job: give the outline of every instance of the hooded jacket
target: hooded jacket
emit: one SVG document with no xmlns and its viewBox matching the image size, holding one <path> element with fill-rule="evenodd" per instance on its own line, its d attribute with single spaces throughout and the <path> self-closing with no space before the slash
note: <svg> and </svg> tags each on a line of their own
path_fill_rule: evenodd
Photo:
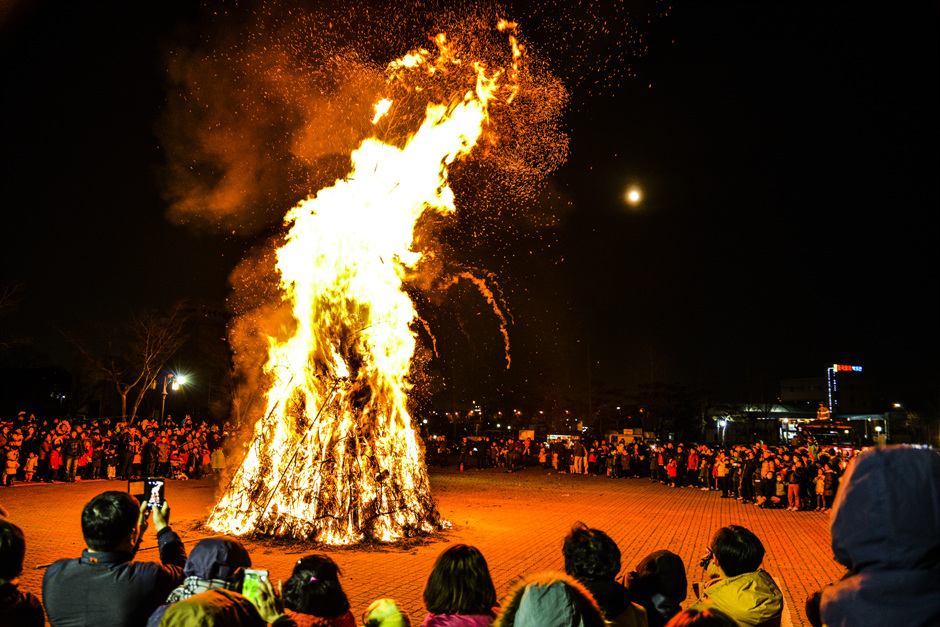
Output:
<svg viewBox="0 0 940 627">
<path fill-rule="evenodd" d="M 597 579 L 580 581 L 594 598 L 605 617 L 612 627 L 648 627 L 647 611 L 640 605 L 632 602 L 631 594 L 628 588 L 616 580 Z"/>
<path fill-rule="evenodd" d="M 202 540 L 194 547 L 187 560 L 184 567 L 185 578 L 183 584 L 173 590 L 166 599 L 164 604 L 157 608 L 148 621 L 148 627 L 154 627 L 159 625 L 169 605 L 211 589 L 237 590 L 241 582 L 237 574 L 239 569 L 251 567 L 250 557 L 245 548 L 237 541 L 224 538 L 208 538 Z"/>
<path fill-rule="evenodd" d="M 211 589 L 169 605 L 160 623 L 161 627 L 296 627 L 296 623 L 285 615 L 281 615 L 272 623 L 266 623 L 249 600 L 237 592 L 221 589 Z"/>
<path fill-rule="evenodd" d="M 705 583 L 703 593 L 691 609 L 717 609 L 729 615 L 743 627 L 780 627 L 783 605 L 782 593 L 770 575 L 761 569 L 729 577 L 722 577 Z"/>
<path fill-rule="evenodd" d="M 510 592 L 493 627 L 605 627 L 605 622 L 602 613 L 592 596 L 579 582 L 566 574 L 555 572 L 548 572 L 522 579 Z"/>
<path fill-rule="evenodd" d="M 836 560 L 848 568 L 849 574 L 840 581 L 823 589 L 821 597 L 821 617 L 827 627 L 894 626 L 916 627 L 940 624 L 940 455 L 932 450 L 893 446 L 870 449 L 861 454 L 847 470 L 834 505 L 831 526 L 832 546 Z"/>
<path fill-rule="evenodd" d="M 659 550 L 645 557 L 637 566 L 635 571 L 629 574 L 627 586 L 634 601 L 646 609 L 650 627 L 663 627 L 673 616 L 681 611 L 681 604 L 688 596 L 688 583 L 683 561 L 678 555 L 666 550 Z"/>
</svg>

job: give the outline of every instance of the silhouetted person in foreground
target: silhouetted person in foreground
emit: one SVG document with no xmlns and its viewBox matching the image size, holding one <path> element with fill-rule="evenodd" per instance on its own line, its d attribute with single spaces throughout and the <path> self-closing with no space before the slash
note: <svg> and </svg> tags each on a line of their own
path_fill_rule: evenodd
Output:
<svg viewBox="0 0 940 627">
<path fill-rule="evenodd" d="M 807 601 L 807 615 L 813 625 L 831 627 L 888 627 L 892 626 L 923 627 L 940 625 L 940 456 L 933 450 L 899 446 L 866 449 L 847 469 L 833 507 L 831 523 L 832 547 L 836 560 L 849 570 L 841 580 L 824 588 Z"/>
<path fill-rule="evenodd" d="M 95 497 L 83 509 L 81 522 L 84 539 L 87 547 L 80 558 L 58 560 L 47 569 L 43 581 L 43 600 L 51 627 L 68 626 L 102 627 L 145 624 L 151 614 L 184 579 L 183 568 L 186 562 L 186 553 L 180 537 L 169 527 L 169 506 L 165 502 L 162 508 L 153 510 L 161 563 L 132 561 L 148 527 L 149 509 L 146 502 L 140 505 L 135 497 L 120 491 L 109 491 Z"/>
<path fill-rule="evenodd" d="M 22 572 L 26 546 L 24 534 L 18 526 L 6 520 L 0 520 L 0 627 L 44 627 L 45 617 L 42 604 L 37 596 L 31 593 L 20 591 L 17 587 L 19 577 Z"/>
<path fill-rule="evenodd" d="M 649 627 L 662 627 L 681 610 L 681 605 L 688 596 L 688 584 L 684 563 L 678 555 L 666 550 L 660 550 L 646 556 L 628 576 L 627 585 L 633 601 L 646 609 Z"/>
<path fill-rule="evenodd" d="M 564 540 L 563 551 L 565 562 L 565 571 L 580 582 L 591 594 L 603 612 L 610 624 L 616 627 L 647 627 L 647 613 L 644 608 L 632 602 L 630 591 L 621 583 L 615 579 L 621 569 L 621 553 L 616 543 L 603 530 L 591 529 L 579 522 L 575 524 Z"/>
</svg>

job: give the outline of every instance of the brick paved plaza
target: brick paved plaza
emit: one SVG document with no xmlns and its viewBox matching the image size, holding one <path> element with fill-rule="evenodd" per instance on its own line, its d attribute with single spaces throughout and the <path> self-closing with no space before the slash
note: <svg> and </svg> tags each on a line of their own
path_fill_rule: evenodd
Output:
<svg viewBox="0 0 940 627">
<path fill-rule="evenodd" d="M 512 474 L 494 470 L 458 472 L 454 469 L 432 469 L 432 486 L 440 511 L 453 527 L 440 535 L 407 546 L 360 549 L 327 549 L 343 570 L 342 582 L 358 618 L 370 601 L 383 596 L 396 598 L 418 626 L 423 615 L 422 590 L 436 556 L 451 543 L 461 542 L 477 546 L 487 558 L 500 598 L 520 575 L 562 568 L 561 541 L 575 520 L 605 530 L 621 547 L 625 572 L 631 570 L 647 553 L 664 548 L 674 551 L 684 559 L 690 581 L 699 581 L 702 571 L 696 564 L 715 528 L 732 523 L 748 527 L 761 538 L 767 550 L 764 566 L 783 589 L 786 605 L 784 624 L 807 625 L 802 606 L 808 593 L 841 576 L 842 568 L 831 559 L 827 514 L 760 509 L 696 489 L 674 489 L 642 479 L 618 479 L 553 473 L 531 469 Z M 80 529 L 80 511 L 89 498 L 108 489 L 126 489 L 126 482 L 96 481 L 72 484 L 32 485 L 0 489 L 0 502 L 9 512 L 10 518 L 25 530 L 28 546 L 21 588 L 40 594 L 43 565 L 61 557 L 78 557 L 84 547 Z M 171 522 L 189 547 L 210 534 L 199 525 L 214 502 L 215 485 L 210 478 L 198 481 L 168 482 L 167 497 L 172 507 Z M 294 560 L 314 550 L 301 545 L 260 540 L 246 542 L 256 567 L 269 569 L 273 579 L 288 579 Z M 157 559 L 152 528 L 142 547 L 139 559 Z"/>
</svg>

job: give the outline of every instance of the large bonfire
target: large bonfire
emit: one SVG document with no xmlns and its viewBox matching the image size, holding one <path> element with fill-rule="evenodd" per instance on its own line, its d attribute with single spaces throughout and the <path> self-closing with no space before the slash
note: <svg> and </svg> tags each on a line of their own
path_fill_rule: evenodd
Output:
<svg viewBox="0 0 940 627">
<path fill-rule="evenodd" d="M 283 299 L 292 309 L 294 327 L 286 340 L 268 338 L 266 409 L 258 420 L 246 456 L 206 523 L 217 532 L 239 535 L 251 532 L 313 540 L 333 545 L 372 540 L 389 541 L 439 529 L 443 524 L 432 500 L 422 447 L 408 412 L 409 372 L 415 350 L 416 309 L 401 285 L 422 257 L 413 243 L 416 222 L 427 212 L 447 213 L 456 210 L 447 172 L 453 163 L 470 152 L 487 129 L 489 109 L 495 103 L 505 106 L 515 98 L 522 53 L 509 23 L 501 22 L 507 61 L 504 67 L 489 67 L 478 59 L 462 58 L 442 34 L 433 39 L 433 50 L 419 49 L 388 65 L 385 97 L 375 104 L 372 135 L 353 154 L 350 174 L 290 210 L 285 221 L 290 230 L 275 257 Z"/>
</svg>

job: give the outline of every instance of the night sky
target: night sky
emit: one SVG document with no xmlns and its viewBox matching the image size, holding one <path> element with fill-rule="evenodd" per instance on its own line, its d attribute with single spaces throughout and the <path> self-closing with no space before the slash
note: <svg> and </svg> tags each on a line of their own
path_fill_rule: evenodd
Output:
<svg viewBox="0 0 940 627">
<path fill-rule="evenodd" d="M 940 171 L 938 3 L 730 2 L 627 3 L 617 10 L 600 1 L 562 9 L 547 2 L 534 9 L 519 3 L 507 9 L 534 50 L 567 86 L 571 97 L 562 122 L 570 141 L 567 163 L 550 175 L 530 211 L 547 219 L 521 219 L 522 210 L 485 222 L 493 236 L 474 237 L 472 212 L 453 237 L 464 263 L 493 272 L 511 315 L 512 369 L 505 371 L 497 325 L 482 298 L 468 290 L 451 295 L 447 306 L 467 315 L 459 330 L 440 328 L 439 358 L 430 365 L 463 398 L 535 399 L 559 391 L 578 398 L 589 376 L 594 385 L 629 391 L 649 379 L 711 390 L 712 397 L 739 397 L 756 381 L 774 391 L 781 378 L 819 376 L 834 362 L 862 365 L 887 396 L 912 395 L 937 399 L 940 394 L 940 260 L 938 256 L 938 175 Z M 76 329 L 90 321 L 117 323 L 143 307 L 165 308 L 180 296 L 222 302 L 232 293 L 227 276 L 263 234 L 187 228 L 170 222 L 159 176 L 167 152 L 155 130 L 167 107 L 165 50 L 196 44 L 208 13 L 188 2 L 109 3 L 20 1 L 2 15 L 2 286 L 21 285 L 23 301 L 0 321 L 1 340 L 31 337 L 37 349 L 62 362 L 69 351 L 54 327 Z M 622 198 L 629 184 L 641 187 L 644 201 L 632 208 Z M 607 20 L 608 33 L 584 27 L 593 20 Z M 419 34 L 397 54 L 424 42 Z M 558 34 L 571 23 L 570 39 Z"/>
</svg>

